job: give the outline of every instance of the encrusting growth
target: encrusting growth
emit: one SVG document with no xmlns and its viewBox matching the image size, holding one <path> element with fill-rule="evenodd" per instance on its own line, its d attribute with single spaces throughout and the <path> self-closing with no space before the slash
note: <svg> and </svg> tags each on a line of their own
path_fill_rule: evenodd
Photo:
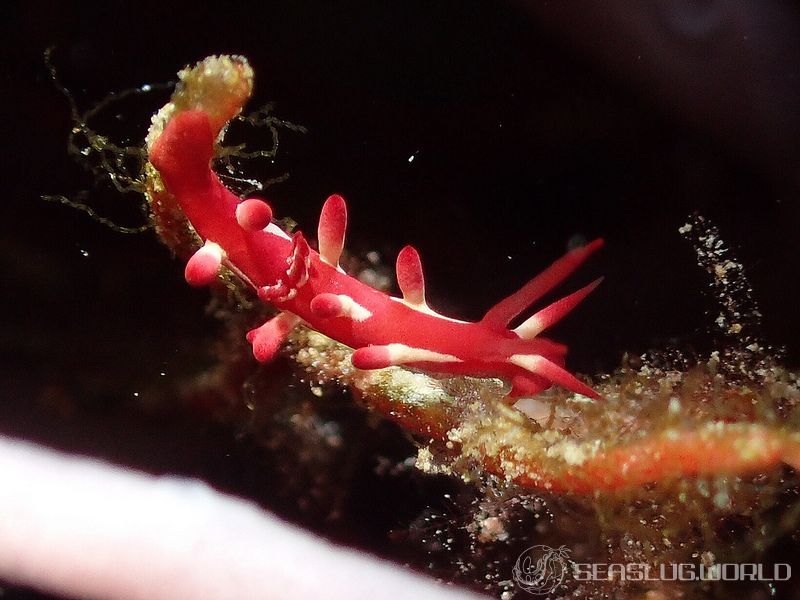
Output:
<svg viewBox="0 0 800 600">
<path fill-rule="evenodd" d="M 252 198 L 243 201 L 225 187 L 211 168 L 216 143 L 227 121 L 236 116 L 250 92 L 252 72 L 241 57 L 213 57 L 182 73 L 177 98 L 156 116 L 148 144 L 150 163 L 156 168 L 167 191 L 172 194 L 203 244 L 187 262 L 185 276 L 190 285 L 213 284 L 222 266 L 229 268 L 258 293 L 259 298 L 282 312 L 247 335 L 258 361 L 267 361 L 275 354 L 291 329 L 300 321 L 355 350 L 351 361 L 358 369 L 376 369 L 401 365 L 433 373 L 501 378 L 511 382 L 510 398 L 535 394 L 554 384 L 591 398 L 600 398 L 595 391 L 564 369 L 565 346 L 537 336 L 576 307 L 598 284 L 599 280 L 537 312 L 515 329 L 508 330 L 509 323 L 567 277 L 603 244 L 601 239 L 571 251 L 516 292 L 490 309 L 480 322 L 466 322 L 442 316 L 426 305 L 423 272 L 418 252 L 408 245 L 397 258 L 397 278 L 403 297 L 393 298 L 347 275 L 338 264 L 344 245 L 347 216 L 345 200 L 332 194 L 323 205 L 318 231 L 319 253 L 312 249 L 301 231 L 290 236 L 271 221 L 272 211 L 264 201 Z M 226 86 L 233 90 L 221 104 L 214 104 L 199 88 Z"/>
</svg>

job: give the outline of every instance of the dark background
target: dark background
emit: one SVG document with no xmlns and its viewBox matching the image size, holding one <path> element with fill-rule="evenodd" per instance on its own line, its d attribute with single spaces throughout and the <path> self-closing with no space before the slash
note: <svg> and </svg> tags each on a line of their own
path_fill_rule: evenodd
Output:
<svg viewBox="0 0 800 600">
<path fill-rule="evenodd" d="M 786 349 L 789 366 L 798 365 L 800 261 L 796 248 L 800 221 L 800 8 L 795 2 L 481 2 L 464 0 L 384 2 L 354 1 L 235 2 L 188 6 L 133 2 L 76 3 L 18 2 L 7 8 L 3 23 L 4 190 L 0 206 L 0 353 L 0 431 L 102 456 L 157 472 L 173 471 L 206 477 L 219 487 L 258 497 L 259 486 L 237 449 L 228 448 L 228 433 L 129 410 L 160 380 L 196 371 L 210 363 L 208 348 L 221 329 L 204 311 L 208 296 L 183 284 L 180 266 L 150 233 L 130 237 L 109 230 L 76 211 L 39 199 L 44 194 L 74 195 L 89 188 L 89 203 L 122 222 L 137 222 L 139 199 L 93 182 L 66 154 L 69 107 L 49 78 L 42 52 L 51 45 L 58 74 L 84 110 L 113 91 L 172 80 L 178 68 L 214 53 L 244 53 L 256 71 L 255 106 L 274 100 L 278 116 L 308 127 L 307 135 L 284 133 L 276 165 L 254 162 L 247 176 L 265 179 L 288 171 L 291 178 L 266 193 L 279 216 L 289 215 L 312 232 L 323 198 L 335 191 L 347 196 L 350 209 L 349 248 L 355 252 L 379 249 L 388 265 L 405 242 L 418 246 L 426 270 L 431 304 L 452 316 L 474 319 L 566 250 L 569 241 L 605 237 L 608 246 L 563 288 L 564 293 L 604 273 L 603 286 L 552 333 L 571 347 L 570 367 L 591 374 L 614 369 L 622 355 L 670 345 L 707 351 L 714 306 L 691 247 L 676 231 L 694 210 L 713 220 L 745 265 L 763 314 L 765 339 Z M 120 143 L 139 144 L 164 93 L 113 106 L 96 124 Z M 266 131 L 249 131 L 247 143 L 269 147 Z"/>
</svg>

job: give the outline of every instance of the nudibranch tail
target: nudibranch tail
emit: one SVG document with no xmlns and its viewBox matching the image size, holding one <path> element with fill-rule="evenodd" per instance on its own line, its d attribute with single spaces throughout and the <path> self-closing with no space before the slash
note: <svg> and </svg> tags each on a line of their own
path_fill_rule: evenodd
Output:
<svg viewBox="0 0 800 600">
<path fill-rule="evenodd" d="M 537 336 L 543 331 L 549 328 L 570 312 L 588 296 L 593 291 L 602 283 L 603 278 L 600 277 L 588 285 L 557 301 L 538 311 L 513 330 L 520 337 L 524 339 L 531 339 Z"/>
<path fill-rule="evenodd" d="M 318 252 L 312 249 L 301 231 L 290 236 L 274 223 L 270 205 L 257 198 L 240 199 L 224 186 L 211 167 L 212 155 L 227 120 L 238 114 L 252 87 L 252 72 L 243 58 L 214 57 L 180 73 L 181 81 L 170 104 L 156 116 L 148 138 L 149 156 L 165 187 L 203 245 L 187 262 L 185 277 L 191 285 L 207 285 L 213 282 L 224 265 L 257 293 L 260 300 L 274 306 L 280 314 L 248 334 L 256 359 L 263 361 L 275 356 L 289 331 L 300 322 L 354 349 L 353 366 L 367 370 L 399 365 L 438 374 L 501 378 L 512 383 L 511 397 L 536 393 L 554 384 L 596 399 L 598 394 L 563 368 L 566 347 L 537 335 L 570 312 L 599 284 L 598 280 L 532 315 L 514 330 L 508 330 L 509 323 L 570 274 L 604 243 L 600 239 L 571 251 L 516 292 L 493 307 L 480 322 L 467 322 L 440 315 L 427 305 L 422 264 L 418 253 L 412 246 L 403 247 L 397 258 L 397 280 L 403 298 L 393 298 L 347 275 L 338 264 L 346 241 L 347 205 L 340 195 L 331 195 L 323 205 L 318 228 Z M 225 94 L 230 87 L 233 96 L 220 99 L 207 98 L 205 94 Z"/>
<path fill-rule="evenodd" d="M 490 326 L 504 328 L 531 305 L 559 284 L 577 269 L 587 258 L 604 244 L 604 239 L 597 239 L 586 245 L 572 250 L 552 264 L 544 271 L 533 278 L 516 292 L 494 305 L 483 317 L 482 322 Z"/>
</svg>

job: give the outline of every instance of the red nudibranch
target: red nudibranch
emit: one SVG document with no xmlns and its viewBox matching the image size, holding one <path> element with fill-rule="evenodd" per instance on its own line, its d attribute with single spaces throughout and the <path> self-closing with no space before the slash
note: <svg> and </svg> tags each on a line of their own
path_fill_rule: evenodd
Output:
<svg viewBox="0 0 800 600">
<path fill-rule="evenodd" d="M 563 368 L 566 347 L 538 335 L 573 309 L 600 283 L 600 279 L 538 311 L 511 331 L 508 324 L 568 276 L 604 242 L 599 239 L 569 252 L 515 293 L 493 306 L 478 323 L 461 321 L 438 314 L 426 304 L 422 266 L 416 249 L 406 245 L 397 256 L 397 279 L 403 298 L 391 297 L 347 275 L 338 264 L 344 244 L 347 217 L 345 200 L 337 194 L 329 197 L 322 208 L 318 231 L 318 252 L 311 248 L 301 231 L 290 236 L 273 222 L 271 209 L 262 199 L 241 199 L 225 187 L 211 167 L 216 142 L 227 121 L 238 113 L 250 90 L 248 86 L 227 98 L 222 111 L 200 95 L 180 103 L 174 102 L 148 145 L 150 162 L 158 170 L 166 190 L 172 194 L 204 245 L 187 261 L 185 279 L 192 285 L 212 284 L 224 264 L 257 292 L 259 298 L 280 310 L 279 314 L 248 334 L 256 359 L 263 362 L 273 357 L 292 328 L 302 321 L 317 331 L 355 349 L 351 363 L 360 370 L 402 365 L 432 373 L 501 378 L 511 383 L 510 398 L 535 394 L 554 384 L 595 399 L 599 394 Z"/>
</svg>

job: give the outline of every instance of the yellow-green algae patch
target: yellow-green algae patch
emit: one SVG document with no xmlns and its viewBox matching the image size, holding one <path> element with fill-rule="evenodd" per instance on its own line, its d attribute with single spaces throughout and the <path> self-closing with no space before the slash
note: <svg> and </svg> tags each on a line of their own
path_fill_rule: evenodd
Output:
<svg viewBox="0 0 800 600">
<path fill-rule="evenodd" d="M 781 461 L 794 464 L 800 456 L 800 437 L 794 431 L 794 406 L 799 394 L 795 375 L 773 366 L 759 385 L 731 383 L 715 370 L 713 360 L 684 373 L 646 366 L 639 369 L 622 368 L 596 385 L 604 399 L 596 402 L 553 388 L 536 400 L 553 408 L 550 422 L 535 420 L 503 402 L 504 385 L 495 380 L 448 380 L 396 368 L 360 372 L 350 366 L 348 349 L 316 333 L 303 330 L 294 335 L 297 360 L 321 381 L 335 380 L 354 389 L 366 404 L 421 434 L 433 434 L 430 451 L 461 477 L 474 478 L 474 470 L 483 468 L 507 481 L 549 489 L 610 492 L 697 475 L 746 474 L 776 468 Z M 783 406 L 783 417 L 776 411 Z"/>
</svg>

